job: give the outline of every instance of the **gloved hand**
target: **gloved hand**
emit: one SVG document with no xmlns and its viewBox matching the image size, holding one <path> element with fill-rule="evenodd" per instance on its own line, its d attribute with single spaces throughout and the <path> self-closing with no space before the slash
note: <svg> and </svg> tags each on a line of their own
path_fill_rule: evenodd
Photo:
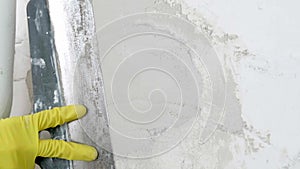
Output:
<svg viewBox="0 0 300 169">
<path fill-rule="evenodd" d="M 59 140 L 39 140 L 39 131 L 75 120 L 82 117 L 86 114 L 86 108 L 81 105 L 72 105 L 70 106 L 61 107 L 43 111 L 35 114 L 17 117 L 14 117 L 0 120 L 0 169 L 33 169 L 35 165 L 35 159 L 37 156 L 46 157 L 55 157 L 70 160 L 76 160 L 91 161 L 96 159 L 98 155 L 97 150 L 93 147 L 87 145 Z"/>
</svg>

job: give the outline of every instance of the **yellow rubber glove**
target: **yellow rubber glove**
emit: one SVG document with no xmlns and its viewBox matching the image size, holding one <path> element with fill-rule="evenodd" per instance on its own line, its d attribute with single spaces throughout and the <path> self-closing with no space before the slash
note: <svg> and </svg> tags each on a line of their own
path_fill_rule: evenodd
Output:
<svg viewBox="0 0 300 169">
<path fill-rule="evenodd" d="M 18 117 L 14 117 L 0 120 L 0 169 L 33 169 L 35 165 L 35 160 L 37 156 L 46 157 L 55 157 L 70 160 L 76 160 L 91 161 L 96 159 L 98 155 L 97 150 L 93 147 L 87 145 L 59 140 L 39 140 L 39 131 L 75 120 L 82 117 L 86 114 L 86 108 L 81 105 L 72 105 L 70 106 L 60 107 L 30 115 Z"/>
</svg>

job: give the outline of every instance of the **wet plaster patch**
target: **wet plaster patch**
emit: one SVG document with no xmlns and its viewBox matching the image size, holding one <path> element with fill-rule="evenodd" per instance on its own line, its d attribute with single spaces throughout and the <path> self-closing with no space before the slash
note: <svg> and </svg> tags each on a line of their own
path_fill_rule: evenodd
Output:
<svg viewBox="0 0 300 169">
<path fill-rule="evenodd" d="M 133 1 L 129 3 L 132 5 L 119 5 L 120 10 L 116 11 L 111 8 L 113 4 L 122 4 L 122 1 L 114 0 L 116 1 L 104 2 L 94 1 L 94 5 L 96 25 L 98 29 L 106 26 L 115 21 L 116 18 L 125 17 L 139 13 L 151 12 L 158 13 L 162 13 L 176 16 L 193 24 L 195 29 L 194 30 L 197 34 L 204 35 L 215 50 L 222 67 L 226 84 L 226 100 L 222 118 L 209 118 L 210 113 L 209 109 L 202 109 L 201 114 L 188 135 L 178 146 L 166 153 L 149 159 L 134 160 L 115 156 L 116 168 L 213 168 L 224 168 L 232 166 L 231 162 L 235 156 L 233 151 L 232 144 L 234 144 L 236 138 L 245 143 L 249 153 L 255 152 L 270 144 L 270 133 L 262 134 L 258 131 L 248 128 L 241 116 L 241 106 L 239 102 L 239 87 L 236 82 L 239 80 L 238 72 L 239 66 L 238 62 L 242 59 L 253 56 L 238 38 L 238 35 L 225 33 L 212 24 L 194 9 L 189 7 L 182 1 L 165 1 L 161 0 L 151 1 Z M 151 22 L 141 19 L 144 23 L 141 25 L 150 27 L 154 30 L 166 31 L 176 37 L 182 37 L 177 29 L 181 30 L 183 33 L 190 32 L 182 24 L 175 29 L 172 27 L 160 27 L 160 20 Z M 109 83 L 109 78 L 113 75 L 106 74 L 106 69 L 112 71 L 108 67 L 114 64 L 106 64 L 105 58 L 102 64 L 104 75 L 104 83 Z M 209 130 L 208 139 L 202 141 L 203 132 L 210 123 L 212 126 L 217 125 L 217 129 Z M 111 39 L 102 39 L 107 36 L 101 36 L 97 38 L 100 43 L 100 49 L 107 49 L 106 45 Z M 201 73 L 202 67 L 198 66 L 199 62 L 196 58 L 193 62 Z M 108 110 L 113 105 L 108 98 Z M 122 52 L 126 53 L 129 48 L 128 46 L 124 47 Z M 142 24 L 137 18 L 136 27 Z M 108 34 L 113 34 L 117 31 L 112 29 Z M 125 28 L 120 27 L 120 31 L 129 31 Z M 108 59 L 110 63 L 119 61 Z M 242 165 L 237 164 L 239 168 L 242 168 Z M 137 28 L 132 28 L 133 33 Z M 192 41 L 194 39 L 183 39 Z M 120 53 L 116 53 L 113 55 L 120 55 Z M 155 132 L 162 130 L 156 130 Z"/>
</svg>

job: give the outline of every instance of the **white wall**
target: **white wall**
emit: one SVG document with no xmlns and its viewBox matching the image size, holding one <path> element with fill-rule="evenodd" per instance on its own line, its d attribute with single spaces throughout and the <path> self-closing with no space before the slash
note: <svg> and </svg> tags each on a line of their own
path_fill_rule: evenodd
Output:
<svg viewBox="0 0 300 169">
<path fill-rule="evenodd" d="M 29 0 L 17 0 L 16 19 L 16 39 L 15 50 L 14 71 L 13 94 L 13 103 L 11 112 L 11 116 L 16 116 L 20 115 L 29 114 L 32 109 L 32 105 L 30 101 L 30 96 L 26 82 L 27 75 L 31 68 L 30 63 L 29 43 L 28 34 L 27 17 L 26 6 Z M 29 80 L 30 84 L 32 82 Z"/>
</svg>

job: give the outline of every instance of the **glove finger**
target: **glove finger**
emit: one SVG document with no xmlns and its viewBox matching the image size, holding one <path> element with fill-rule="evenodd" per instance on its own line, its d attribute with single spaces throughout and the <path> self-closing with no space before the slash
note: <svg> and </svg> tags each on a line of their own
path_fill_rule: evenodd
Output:
<svg viewBox="0 0 300 169">
<path fill-rule="evenodd" d="M 68 142 L 61 140 L 40 140 L 39 143 L 37 156 L 44 157 L 52 157 L 65 159 L 70 160 L 71 160 L 92 161 L 96 159 L 98 155 L 97 151 L 94 147 L 82 144 L 72 142 Z"/>
<path fill-rule="evenodd" d="M 86 114 L 86 108 L 82 105 L 68 105 L 70 106 L 58 107 L 54 108 L 50 110 L 45 110 L 40 112 L 33 115 L 33 120 L 34 122 L 37 126 L 39 131 L 43 130 L 48 128 L 55 127 L 58 125 L 61 125 L 67 122 L 69 122 L 77 119 L 80 118 Z"/>
</svg>

